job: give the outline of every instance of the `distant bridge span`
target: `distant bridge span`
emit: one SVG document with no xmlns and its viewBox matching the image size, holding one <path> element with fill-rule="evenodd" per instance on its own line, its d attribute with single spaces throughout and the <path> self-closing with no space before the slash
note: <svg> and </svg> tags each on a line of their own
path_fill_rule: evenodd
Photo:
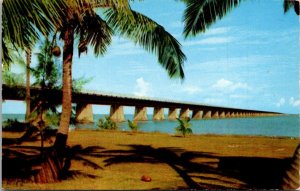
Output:
<svg viewBox="0 0 300 191">
<path fill-rule="evenodd" d="M 135 106 L 135 113 L 134 120 L 147 120 L 147 114 L 146 107 L 154 107 L 153 120 L 164 120 L 164 107 L 169 109 L 168 119 L 175 120 L 177 117 L 184 118 L 190 117 L 190 109 L 192 112 L 192 118 L 195 119 L 223 118 L 263 116 L 280 115 L 281 113 L 266 111 L 262 111 L 245 109 L 226 107 L 195 103 L 174 101 L 170 100 L 157 99 L 125 95 L 118 94 L 120 95 L 111 94 L 100 92 L 92 92 L 84 91 L 80 92 L 72 92 L 72 102 L 77 104 L 77 121 L 82 123 L 91 122 L 93 121 L 92 104 L 101 105 L 111 105 L 110 114 L 111 119 L 115 121 L 120 122 L 125 120 L 124 115 L 123 106 Z M 11 87 L 3 84 L 2 89 L 2 96 L 3 100 L 25 100 L 25 86 Z M 31 96 L 37 95 L 42 93 L 44 99 L 59 104 L 62 102 L 62 90 L 42 90 L 39 88 L 31 87 Z M 180 109 L 179 117 L 177 110 Z"/>
</svg>

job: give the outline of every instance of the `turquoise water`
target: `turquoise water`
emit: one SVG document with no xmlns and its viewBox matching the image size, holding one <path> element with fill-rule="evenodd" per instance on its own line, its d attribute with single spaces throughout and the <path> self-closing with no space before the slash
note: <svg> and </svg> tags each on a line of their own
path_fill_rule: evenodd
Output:
<svg viewBox="0 0 300 191">
<path fill-rule="evenodd" d="M 245 118 L 237 118 L 201 120 L 192 120 L 192 129 L 194 134 L 210 134 L 233 135 L 249 135 L 272 136 L 296 137 L 300 137 L 300 120 L 299 115 L 288 115 L 284 116 L 265 117 Z M 150 114 L 148 117 L 149 121 L 143 122 L 138 123 L 141 127 L 140 131 L 147 132 L 159 132 L 173 134 L 175 133 L 175 128 L 177 125 L 177 121 L 171 121 L 167 120 L 161 121 L 151 121 L 152 116 Z M 99 119 L 104 117 L 104 115 L 95 114 L 94 119 L 95 123 L 86 125 L 76 125 L 76 129 L 77 128 L 97 129 L 97 122 Z M 15 119 L 24 120 L 24 115 L 20 114 L 2 114 L 2 120 L 11 119 Z M 120 130 L 125 131 L 129 130 L 127 123 L 127 122 L 119 123 Z M 133 115 L 125 115 L 125 118 L 132 120 Z"/>
</svg>

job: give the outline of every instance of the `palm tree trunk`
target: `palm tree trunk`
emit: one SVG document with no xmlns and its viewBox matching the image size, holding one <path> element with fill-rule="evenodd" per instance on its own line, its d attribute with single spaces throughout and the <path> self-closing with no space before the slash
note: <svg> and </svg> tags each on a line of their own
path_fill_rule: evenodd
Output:
<svg viewBox="0 0 300 191">
<path fill-rule="evenodd" d="M 62 93 L 63 91 L 62 100 L 62 112 L 60 120 L 60 124 L 58 130 L 54 146 L 57 150 L 59 152 L 60 150 L 65 148 L 69 129 L 69 125 L 70 121 L 72 106 L 72 63 L 73 52 L 74 36 L 74 30 L 72 26 L 68 26 L 68 27 L 64 33 L 63 38 L 64 42 L 63 55 L 63 82 Z"/>
<path fill-rule="evenodd" d="M 71 114 L 72 92 L 72 62 L 73 52 L 74 34 L 74 30 L 72 26 L 68 26 L 66 30 L 63 35 L 64 44 L 63 53 L 63 82 L 62 93 L 63 91 L 62 100 L 62 112 L 60 120 L 60 124 L 56 135 L 56 139 L 54 145 L 54 149 L 49 152 L 45 153 L 47 155 L 43 158 L 47 160 L 41 163 L 42 168 L 38 174 L 35 177 L 37 183 L 45 183 L 56 182 L 60 180 L 64 177 L 67 170 L 70 165 L 70 160 L 64 157 L 65 152 L 68 134 Z"/>
<path fill-rule="evenodd" d="M 27 122 L 29 120 L 29 116 L 31 112 L 30 101 L 30 71 L 31 55 L 31 50 L 29 47 L 26 51 L 26 97 L 25 95 L 26 108 L 25 121 Z"/>
</svg>

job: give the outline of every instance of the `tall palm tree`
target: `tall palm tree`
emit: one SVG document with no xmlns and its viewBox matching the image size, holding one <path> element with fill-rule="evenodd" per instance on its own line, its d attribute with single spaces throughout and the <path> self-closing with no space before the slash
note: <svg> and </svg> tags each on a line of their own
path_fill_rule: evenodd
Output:
<svg viewBox="0 0 300 191">
<path fill-rule="evenodd" d="M 57 150 L 63 149 L 66 144 L 69 129 L 69 125 L 71 113 L 72 94 L 72 64 L 74 41 L 75 35 L 79 36 L 79 42 L 78 47 L 79 53 L 86 51 L 89 45 L 93 47 L 96 56 L 103 55 L 106 51 L 107 47 L 111 42 L 111 38 L 114 33 L 124 36 L 131 40 L 135 43 L 140 45 L 148 51 L 156 54 L 158 58 L 158 62 L 166 69 L 170 77 L 177 77 L 184 78 L 183 68 L 182 68 L 185 56 L 181 50 L 179 42 L 173 37 L 161 26 L 149 18 L 132 10 L 130 7 L 128 0 L 99 0 L 96 4 L 88 1 L 80 0 L 76 0 L 77 4 L 67 1 L 68 6 L 65 13 L 62 27 L 56 29 L 61 32 L 61 37 L 64 42 L 63 53 L 63 84 L 62 113 L 55 144 Z M 95 8 L 103 9 L 104 19 L 96 13 Z"/>
<path fill-rule="evenodd" d="M 72 92 L 72 65 L 74 42 L 74 36 L 79 35 L 79 42 L 78 48 L 80 53 L 86 51 L 88 46 L 92 46 L 96 56 L 104 54 L 108 46 L 111 42 L 111 38 L 114 32 L 127 38 L 143 47 L 144 49 L 157 55 L 158 61 L 167 71 L 170 77 L 175 77 L 184 78 L 183 67 L 185 56 L 181 50 L 179 42 L 161 26 L 149 18 L 132 10 L 130 7 L 128 0 L 97 0 L 93 1 L 81 0 L 70 0 L 66 1 L 60 0 L 47 1 L 33 0 L 7 0 L 3 2 L 3 12 L 4 28 L 2 45 L 4 45 L 2 51 L 7 49 L 5 42 L 9 42 L 18 47 L 31 47 L 35 39 L 38 39 L 39 33 L 35 30 L 38 29 L 42 34 L 46 35 L 54 29 L 60 32 L 60 37 L 64 41 L 63 52 L 63 85 L 62 90 L 63 94 L 62 103 L 62 113 L 59 127 L 54 146 L 58 154 L 62 156 L 63 151 L 66 145 L 71 114 Z M 94 8 L 102 8 L 102 12 L 105 18 L 104 20 L 95 12 Z M 5 59 L 9 60 L 9 54 L 5 54 Z M 29 26 L 21 30 L 25 24 Z"/>
</svg>

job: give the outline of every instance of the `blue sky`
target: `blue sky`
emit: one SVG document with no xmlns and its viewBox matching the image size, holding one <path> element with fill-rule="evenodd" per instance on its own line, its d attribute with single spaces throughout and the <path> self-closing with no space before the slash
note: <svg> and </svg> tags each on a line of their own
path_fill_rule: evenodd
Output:
<svg viewBox="0 0 300 191">
<path fill-rule="evenodd" d="M 275 0 L 250 0 L 246 1 L 212 26 L 206 33 L 185 39 L 182 34 L 183 28 L 182 20 L 184 4 L 178 1 L 170 0 L 146 0 L 141 2 L 137 1 L 132 5 L 132 9 L 136 10 L 148 16 L 163 26 L 169 32 L 181 42 L 183 52 L 187 55 L 187 60 L 184 65 L 185 80 L 170 79 L 165 71 L 157 62 L 156 56 L 145 51 L 131 42 L 116 35 L 105 56 L 96 58 L 91 51 L 79 59 L 75 52 L 73 71 L 73 77 L 92 77 L 91 81 L 83 89 L 99 91 L 167 99 L 241 108 L 274 111 L 286 113 L 299 113 L 300 104 L 299 93 L 299 18 L 291 9 L 287 14 L 283 13 L 283 1 Z M 25 113 L 25 104 L 6 101 L 3 105 L 3 113 Z M 95 113 L 107 113 L 109 107 L 98 106 L 93 108 Z M 126 112 L 132 112 L 132 108 L 126 108 Z"/>
</svg>

